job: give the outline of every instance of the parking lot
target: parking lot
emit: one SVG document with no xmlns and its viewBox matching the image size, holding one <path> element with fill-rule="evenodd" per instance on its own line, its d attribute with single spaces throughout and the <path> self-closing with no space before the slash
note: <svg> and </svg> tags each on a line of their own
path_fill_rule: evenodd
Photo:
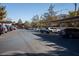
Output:
<svg viewBox="0 0 79 59">
<path fill-rule="evenodd" d="M 50 56 L 60 56 L 58 55 L 63 56 L 75 56 L 79 55 L 79 45 L 78 47 L 79 43 L 79 40 L 77 39 L 70 39 L 62 38 L 57 34 L 56 33 L 48 34 L 42 33 L 42 34 L 39 32 L 34 31 L 32 30 L 18 29 L 13 31 L 12 31 L 1 35 L 0 38 L 0 55 L 19 55 L 30 56 L 34 56 L 34 55 L 38 56 L 36 55 L 41 56 L 39 55 L 43 56 L 47 56 L 45 55 Z"/>
</svg>

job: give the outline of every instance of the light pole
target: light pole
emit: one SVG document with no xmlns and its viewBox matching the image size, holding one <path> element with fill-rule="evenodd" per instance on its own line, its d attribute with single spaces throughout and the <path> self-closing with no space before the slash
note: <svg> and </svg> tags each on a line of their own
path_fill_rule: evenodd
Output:
<svg viewBox="0 0 79 59">
<path fill-rule="evenodd" d="M 74 12 L 75 10 L 75 16 L 77 16 L 77 11 L 76 13 L 77 9 L 77 3 L 74 3 L 75 8 Z"/>
<path fill-rule="evenodd" d="M 74 3 L 75 7 L 75 12 L 77 9 L 77 3 Z"/>
</svg>

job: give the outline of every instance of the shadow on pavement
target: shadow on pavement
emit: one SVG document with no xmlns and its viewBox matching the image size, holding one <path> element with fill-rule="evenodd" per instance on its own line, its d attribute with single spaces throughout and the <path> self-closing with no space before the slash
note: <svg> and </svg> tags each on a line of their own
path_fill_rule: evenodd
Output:
<svg viewBox="0 0 79 59">
<path fill-rule="evenodd" d="M 0 55 L 1 56 L 78 56 L 73 54 L 72 54 L 67 51 L 50 51 L 47 53 L 26 53 L 20 54 L 22 53 L 16 53 L 12 55 Z"/>
<path fill-rule="evenodd" d="M 37 34 L 33 34 L 40 37 L 43 39 L 39 39 L 37 40 L 45 41 L 49 43 L 55 43 L 53 44 L 46 44 L 46 46 L 53 47 L 57 49 L 56 51 L 48 51 L 48 54 L 54 54 L 54 53 L 58 55 L 64 56 L 65 55 L 66 56 L 79 55 L 79 38 L 75 39 L 77 38 L 69 39 L 65 38 L 61 38 L 59 35 L 51 35 Z M 61 50 L 65 48 L 66 48 L 68 50 Z M 62 47 L 64 48 L 59 48 Z M 58 44 L 58 48 L 57 46 Z"/>
</svg>

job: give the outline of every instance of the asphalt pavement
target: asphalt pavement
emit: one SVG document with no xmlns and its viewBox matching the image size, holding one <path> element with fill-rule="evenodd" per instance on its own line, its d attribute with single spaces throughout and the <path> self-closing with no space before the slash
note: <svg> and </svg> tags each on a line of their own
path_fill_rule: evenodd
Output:
<svg viewBox="0 0 79 59">
<path fill-rule="evenodd" d="M 67 39 L 63 39 L 58 36 L 59 35 L 51 34 L 42 34 L 38 32 L 36 32 L 32 30 L 18 29 L 13 31 L 12 31 L 1 35 L 0 38 L 0 55 L 1 55 L 5 56 L 3 55 L 9 56 L 7 55 L 11 55 L 15 56 L 13 55 L 18 56 L 78 56 L 79 55 L 78 51 L 79 49 L 78 45 L 79 46 L 78 40 L 77 38 L 77 42 L 73 40 Z"/>
</svg>

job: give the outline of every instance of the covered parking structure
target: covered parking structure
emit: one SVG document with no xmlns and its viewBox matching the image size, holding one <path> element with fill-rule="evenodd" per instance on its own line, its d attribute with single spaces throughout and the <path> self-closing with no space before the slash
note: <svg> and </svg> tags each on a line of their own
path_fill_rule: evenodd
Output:
<svg viewBox="0 0 79 59">
<path fill-rule="evenodd" d="M 74 16 L 76 17 L 72 17 L 60 20 L 60 26 L 63 27 L 63 26 L 66 27 L 79 27 L 79 16 Z"/>
<path fill-rule="evenodd" d="M 50 22 L 52 27 L 79 27 L 79 16 L 74 16 L 76 17 L 71 17 L 62 19 L 51 21 Z"/>
<path fill-rule="evenodd" d="M 12 24 L 12 21 L 10 21 L 0 20 L 0 24 Z"/>
</svg>

